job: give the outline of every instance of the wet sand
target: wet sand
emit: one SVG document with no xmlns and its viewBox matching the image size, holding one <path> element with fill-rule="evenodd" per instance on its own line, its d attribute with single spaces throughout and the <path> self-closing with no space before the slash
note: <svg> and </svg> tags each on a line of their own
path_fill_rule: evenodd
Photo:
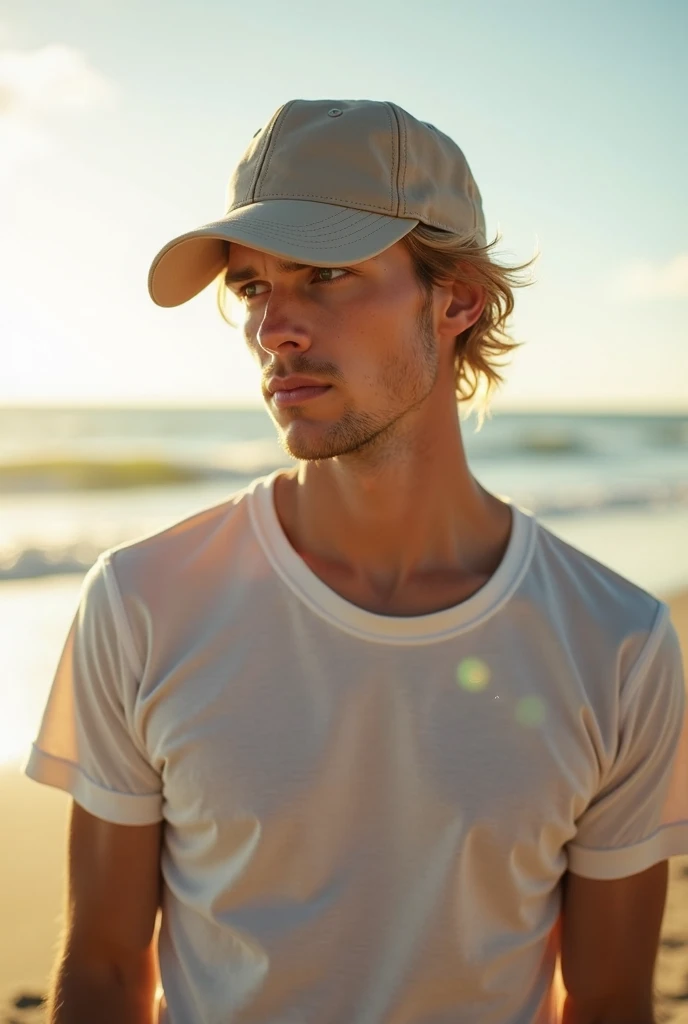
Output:
<svg viewBox="0 0 688 1024">
<path fill-rule="evenodd" d="M 63 793 L 40 786 L 20 775 L 16 769 L 0 772 L 0 819 L 3 823 L 3 842 L 0 848 L 0 1024 L 36 1024 L 44 1019 L 39 1003 L 53 964 L 60 933 L 64 896 L 63 883 L 66 861 L 66 829 L 69 798 Z M 688 855 L 671 859 L 669 889 L 655 978 L 657 992 L 656 1007 L 657 1024 L 688 1024 Z M 671 599 L 672 616 L 682 641 L 684 661 L 688 666 L 688 591 Z"/>
</svg>

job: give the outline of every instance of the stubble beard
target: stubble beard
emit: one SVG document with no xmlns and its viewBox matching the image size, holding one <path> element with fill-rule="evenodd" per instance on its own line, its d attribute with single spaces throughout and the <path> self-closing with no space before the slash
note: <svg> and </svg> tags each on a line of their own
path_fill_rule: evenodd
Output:
<svg viewBox="0 0 688 1024">
<path fill-rule="evenodd" d="M 323 426 L 321 432 L 310 436 L 297 428 L 291 436 L 278 426 L 278 442 L 287 455 L 300 461 L 320 461 L 343 456 L 351 456 L 368 460 L 391 456 L 398 445 L 403 444 L 402 420 L 426 399 L 434 387 L 439 367 L 438 351 L 432 323 L 432 295 L 428 294 L 418 315 L 416 325 L 416 342 L 411 359 L 401 364 L 397 357 L 390 358 L 382 368 L 379 377 L 379 389 L 383 397 L 381 409 L 372 412 L 347 410 L 337 422 Z"/>
</svg>

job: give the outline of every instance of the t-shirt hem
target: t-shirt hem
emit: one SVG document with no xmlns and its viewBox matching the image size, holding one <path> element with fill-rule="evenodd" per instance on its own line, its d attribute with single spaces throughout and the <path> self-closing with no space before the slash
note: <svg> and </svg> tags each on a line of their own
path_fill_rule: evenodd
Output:
<svg viewBox="0 0 688 1024">
<path fill-rule="evenodd" d="M 108 790 L 89 779 L 77 764 L 46 753 L 34 744 L 23 770 L 25 775 L 35 781 L 67 792 L 84 809 L 95 816 L 115 824 L 136 825 L 153 824 L 162 820 L 162 794 L 126 794 Z"/>
<path fill-rule="evenodd" d="M 587 848 L 573 844 L 567 845 L 568 869 L 574 873 L 589 878 L 602 880 L 620 878 L 641 872 L 664 860 L 674 856 L 688 855 L 688 820 L 665 826 L 646 839 L 636 844 L 618 849 L 604 850 Z"/>
</svg>

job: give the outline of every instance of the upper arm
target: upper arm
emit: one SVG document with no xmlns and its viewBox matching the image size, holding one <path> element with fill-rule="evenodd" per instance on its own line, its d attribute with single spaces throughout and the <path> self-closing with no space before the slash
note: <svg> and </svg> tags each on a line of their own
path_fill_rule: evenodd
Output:
<svg viewBox="0 0 688 1024">
<path fill-rule="evenodd" d="M 569 872 L 565 875 L 563 889 L 561 947 L 561 971 L 568 999 L 580 1009 L 606 1010 L 605 1020 L 635 1020 L 637 1013 L 652 1012 L 653 977 L 667 892 L 668 864 L 665 860 L 639 873 L 627 877 L 608 880 L 590 879 Z M 570 1012 L 569 1021 L 593 1019 L 582 1015 L 577 1019 Z"/>
<path fill-rule="evenodd" d="M 162 823 L 142 825 L 119 825 L 95 817 L 73 802 L 69 834 L 67 945 L 76 956 L 114 963 L 132 963 L 149 955 L 160 902 L 160 856 Z"/>
</svg>

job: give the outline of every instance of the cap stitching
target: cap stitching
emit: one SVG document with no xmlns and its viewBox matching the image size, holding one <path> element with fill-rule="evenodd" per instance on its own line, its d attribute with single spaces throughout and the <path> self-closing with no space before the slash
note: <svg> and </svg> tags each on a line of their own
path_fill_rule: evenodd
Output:
<svg viewBox="0 0 688 1024">
<path fill-rule="evenodd" d="M 273 117 L 272 121 L 268 123 L 264 131 L 264 135 L 260 141 L 256 158 L 255 168 L 248 187 L 241 201 L 243 205 L 252 201 L 251 197 L 258 170 L 262 163 L 263 155 L 265 149 L 269 141 L 271 127 L 278 115 L 278 111 Z"/>
<path fill-rule="evenodd" d="M 331 245 L 333 239 L 342 238 L 365 237 L 366 234 L 371 233 L 379 229 L 381 225 L 378 224 L 374 225 L 364 225 L 370 228 L 370 232 L 364 232 L 355 229 L 347 231 L 337 232 L 330 235 L 324 235 L 313 237 L 307 234 L 285 233 L 272 227 L 262 225 L 260 229 L 254 231 L 250 229 L 244 232 L 258 238 L 263 234 L 269 234 L 274 237 L 284 239 L 290 241 L 303 241 L 316 246 L 321 245 Z"/>
<path fill-rule="evenodd" d="M 414 219 L 438 228 L 456 233 L 457 230 L 455 226 L 438 220 L 420 217 L 412 212 L 407 211 L 407 215 L 405 218 L 399 217 L 394 218 L 385 208 L 374 204 L 365 204 L 375 210 L 379 210 L 386 216 L 395 219 Z M 275 193 L 260 198 L 265 199 L 288 199 L 315 198 L 314 194 L 292 194 Z M 323 196 L 319 199 L 339 200 L 340 197 L 335 197 Z M 360 212 L 370 212 L 357 207 Z"/>
<path fill-rule="evenodd" d="M 398 112 L 394 104 L 388 104 L 396 123 L 397 128 L 395 154 L 397 158 L 396 189 L 396 209 L 395 216 L 399 217 L 401 212 L 400 178 L 401 166 L 401 135 Z"/>
<path fill-rule="evenodd" d="M 290 235 L 285 235 L 277 231 L 263 228 L 260 232 L 255 232 L 247 229 L 244 234 L 256 237 L 258 239 L 267 235 L 276 239 L 290 242 L 297 241 L 302 241 L 315 248 L 338 248 L 343 247 L 326 239 L 322 241 L 309 238 L 306 236 L 300 239 Z M 347 239 L 355 236 L 357 241 L 368 237 L 374 234 L 380 229 L 381 225 L 377 224 L 373 229 L 364 233 L 357 233 L 354 231 L 336 233 L 340 238 Z"/>
<path fill-rule="evenodd" d="M 265 159 L 268 153 L 273 131 L 276 124 L 282 114 L 292 105 L 294 101 L 288 103 L 283 105 L 274 115 L 265 132 L 265 144 L 258 157 L 256 163 L 256 167 L 250 188 L 245 197 L 245 202 L 251 202 L 255 201 L 255 192 Z"/>
<path fill-rule="evenodd" d="M 388 115 L 392 123 L 392 150 L 391 173 L 392 208 L 394 216 L 398 217 L 400 210 L 400 202 L 398 188 L 398 175 L 400 163 L 400 145 L 398 120 L 392 104 L 387 102 Z M 396 124 L 396 133 L 393 129 Z"/>
<path fill-rule="evenodd" d="M 402 131 L 403 145 L 403 166 L 400 170 L 399 181 L 400 192 L 403 199 L 403 212 L 407 213 L 407 204 L 405 190 L 405 178 L 407 170 L 407 132 L 405 112 L 401 108 L 397 108 L 397 111 Z"/>
<path fill-rule="evenodd" d="M 342 196 L 330 196 L 313 193 L 271 193 L 266 195 L 261 195 L 260 201 L 271 199 L 314 199 L 318 201 L 330 200 L 342 203 Z M 385 207 L 371 203 L 366 203 L 366 207 L 369 207 L 375 210 L 379 210 L 387 216 L 394 216 L 390 211 L 389 207 Z M 247 205 L 252 205 L 249 203 L 244 203 L 233 209 L 237 209 Z"/>
<path fill-rule="evenodd" d="M 384 106 L 387 114 L 390 132 L 391 152 L 392 156 L 390 174 L 390 197 L 389 212 L 394 216 L 398 216 L 398 202 L 396 206 L 395 212 L 394 191 L 395 165 L 397 158 L 397 144 L 398 140 L 394 138 L 394 122 L 390 108 L 390 104 L 386 103 Z"/>
<path fill-rule="evenodd" d="M 251 233 L 254 237 L 259 237 L 262 231 L 267 231 L 274 236 L 296 241 L 307 240 L 313 244 L 330 244 L 332 239 L 339 237 L 351 237 L 361 233 L 363 228 L 375 230 L 382 225 L 376 224 L 372 225 L 368 224 L 363 224 L 358 228 L 352 228 L 351 230 L 317 234 L 313 236 L 305 232 L 285 232 L 280 230 L 279 226 L 269 225 L 261 226 L 261 228 L 254 230 L 249 229 L 246 233 Z"/>
<path fill-rule="evenodd" d="M 365 214 L 366 220 L 350 223 L 353 218 L 347 218 L 347 222 L 343 220 L 336 230 L 319 230 L 311 233 L 309 225 L 298 226 L 284 225 L 278 222 L 268 221 L 261 221 L 260 225 L 254 229 L 252 225 L 247 225 L 249 230 L 260 230 L 264 227 L 279 233 L 301 237 L 306 236 L 316 238 L 322 238 L 335 237 L 345 232 L 346 228 L 353 228 L 354 232 L 360 228 L 368 227 L 371 218 L 375 218 L 375 224 L 379 223 L 380 217 L 376 214 Z M 392 219 L 402 219 L 400 218 L 388 218 Z"/>
<path fill-rule="evenodd" d="M 287 230 L 292 230 L 300 232 L 305 229 L 310 229 L 321 226 L 331 227 L 343 225 L 361 215 L 366 217 L 379 219 L 381 215 L 367 211 L 359 210 L 355 208 L 349 208 L 341 207 L 341 215 L 338 214 L 302 225 L 285 224 L 280 221 L 273 221 L 268 219 L 260 222 Z M 335 224 L 327 223 L 335 220 Z"/>
<path fill-rule="evenodd" d="M 278 230 L 274 230 L 270 228 L 264 228 L 259 231 L 246 230 L 246 234 L 259 238 L 266 234 L 276 238 L 288 241 L 303 241 L 310 245 L 318 247 L 334 246 L 332 239 L 333 238 L 363 238 L 374 233 L 380 229 L 381 225 L 377 224 L 370 231 L 362 232 L 358 232 L 354 230 L 346 232 L 340 232 L 333 234 L 332 238 L 324 237 L 312 239 L 306 235 L 296 236 L 282 233 Z"/>
<path fill-rule="evenodd" d="M 283 107 L 284 114 L 274 135 L 274 144 L 268 156 L 266 151 L 267 161 L 265 164 L 265 172 L 264 176 L 267 177 L 273 154 L 280 134 L 286 119 L 286 114 L 288 110 L 296 101 L 291 101 Z M 257 177 L 255 188 L 258 189 L 258 179 Z M 262 173 L 262 166 L 261 168 L 258 177 L 260 177 L 260 173 Z M 254 191 L 254 201 L 255 199 L 255 190 Z"/>
<path fill-rule="evenodd" d="M 320 218 L 311 222 L 311 224 L 323 224 L 345 215 L 349 217 L 361 212 L 368 213 L 369 211 L 362 211 L 356 208 L 348 206 L 339 206 L 336 212 Z M 250 204 L 241 205 L 230 208 L 227 212 L 228 215 L 239 209 L 245 209 L 255 204 Z M 213 226 L 216 222 L 210 222 L 207 226 Z M 380 214 L 370 213 L 371 216 L 378 216 Z M 267 222 L 270 223 L 280 223 L 278 222 Z M 283 225 L 289 227 L 292 225 Z"/>
</svg>

